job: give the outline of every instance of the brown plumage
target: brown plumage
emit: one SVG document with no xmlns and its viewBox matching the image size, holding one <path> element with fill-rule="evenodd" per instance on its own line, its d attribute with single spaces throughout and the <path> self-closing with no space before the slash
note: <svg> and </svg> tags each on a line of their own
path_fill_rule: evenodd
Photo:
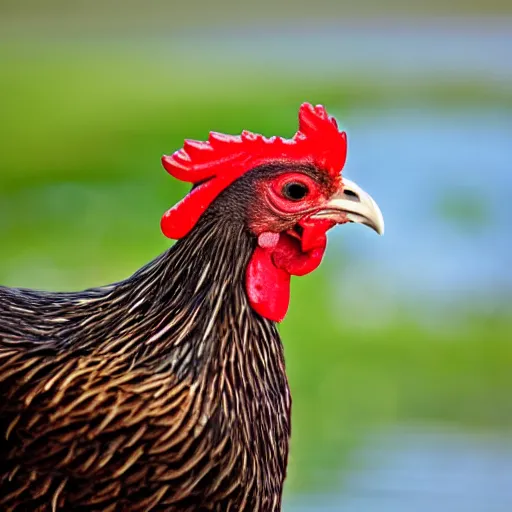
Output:
<svg viewBox="0 0 512 512">
<path fill-rule="evenodd" d="M 229 198 L 244 196 L 242 181 L 204 215 L 191 234 L 125 282 L 81 293 L 57 294 L 0 288 L 0 462 L 0 510 L 234 510 L 279 510 L 290 436 L 290 396 L 284 370 L 283 348 L 275 324 L 259 316 L 249 307 L 243 284 L 244 270 L 255 243 L 244 226 L 243 204 Z"/>
<path fill-rule="evenodd" d="M 354 192 L 342 198 L 348 189 L 339 180 L 329 181 L 322 170 L 312 163 L 278 162 L 252 169 L 222 191 L 189 232 L 165 253 L 123 282 L 79 293 L 49 293 L 0 287 L 0 510 L 39 511 L 279 511 L 288 457 L 291 399 L 285 372 L 283 348 L 275 322 L 256 311 L 248 296 L 248 266 L 257 253 L 264 259 L 270 253 L 275 259 L 264 278 L 281 277 L 297 257 L 299 271 L 305 273 L 303 265 L 311 256 L 316 267 L 325 247 L 325 231 L 336 222 L 347 222 L 347 212 L 357 211 L 362 223 L 373 224 L 376 214 L 371 204 L 368 211 L 354 208 Z M 289 195 L 298 182 L 308 188 L 302 210 L 298 199 Z M 282 188 L 279 206 L 267 199 L 277 183 Z M 262 230 L 278 233 L 279 244 L 269 249 L 268 241 L 277 237 L 261 237 Z M 320 240 L 312 250 L 303 248 L 316 239 Z M 299 225 L 307 213 L 310 224 Z"/>
</svg>

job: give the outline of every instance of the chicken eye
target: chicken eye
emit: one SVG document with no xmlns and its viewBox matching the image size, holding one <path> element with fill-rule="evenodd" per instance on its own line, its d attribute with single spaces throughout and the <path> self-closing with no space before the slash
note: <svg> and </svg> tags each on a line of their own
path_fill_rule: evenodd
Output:
<svg viewBox="0 0 512 512">
<path fill-rule="evenodd" d="M 292 201 L 297 201 L 303 199 L 309 192 L 308 188 L 304 184 L 296 182 L 291 182 L 284 185 L 282 192 L 283 196 Z"/>
</svg>

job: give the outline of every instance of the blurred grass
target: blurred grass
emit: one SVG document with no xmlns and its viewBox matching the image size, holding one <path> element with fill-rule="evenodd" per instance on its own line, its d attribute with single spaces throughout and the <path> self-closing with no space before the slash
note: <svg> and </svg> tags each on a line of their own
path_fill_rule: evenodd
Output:
<svg viewBox="0 0 512 512">
<path fill-rule="evenodd" d="M 338 318 L 332 315 L 327 293 L 328 269 L 323 268 L 317 274 L 294 281 L 290 313 L 281 328 L 286 347 L 287 368 L 294 395 L 294 424 L 290 482 L 291 489 L 316 489 L 339 482 L 339 474 L 331 469 L 350 466 L 352 450 L 381 428 L 407 423 L 432 423 L 464 429 L 500 430 L 510 434 L 512 425 L 512 405 L 510 399 L 512 388 L 512 349 L 511 345 L 512 319 L 509 315 L 485 315 L 474 312 L 467 315 L 463 325 L 455 329 L 449 327 L 432 330 L 420 325 L 404 311 L 392 322 L 377 329 L 353 328 L 343 324 L 342 304 Z"/>
<path fill-rule="evenodd" d="M 158 230 L 160 214 L 184 194 L 187 188 L 168 177 L 160 167 L 159 156 L 180 147 L 184 137 L 204 139 L 209 130 L 238 133 L 244 128 L 264 133 L 290 135 L 295 131 L 297 106 L 302 101 L 321 102 L 349 117 L 360 108 L 388 107 L 399 101 L 400 105 L 423 103 L 463 108 L 474 104 L 512 108 L 512 93 L 488 82 L 468 81 L 444 83 L 440 80 L 390 87 L 349 75 L 325 81 L 295 77 L 277 81 L 270 70 L 242 70 L 227 80 L 223 69 L 195 69 L 171 54 L 164 62 L 134 49 L 133 54 L 104 48 L 101 53 L 80 46 L 69 49 L 13 45 L 0 51 L 2 78 L 0 85 L 1 139 L 0 180 L 0 282 L 7 285 L 66 290 L 98 285 L 124 278 L 169 246 Z M 319 272 L 294 281 L 290 314 L 282 326 L 294 403 L 293 441 L 288 489 L 296 490 L 330 483 L 336 472 L 317 471 L 349 464 L 351 450 L 374 429 L 399 422 L 422 421 L 449 423 L 467 428 L 511 428 L 512 356 L 511 343 L 512 319 L 504 314 L 485 315 L 477 310 L 459 328 L 430 330 L 404 314 L 378 329 L 346 327 L 342 325 L 343 312 L 332 314 L 328 268 L 324 266 Z"/>
</svg>

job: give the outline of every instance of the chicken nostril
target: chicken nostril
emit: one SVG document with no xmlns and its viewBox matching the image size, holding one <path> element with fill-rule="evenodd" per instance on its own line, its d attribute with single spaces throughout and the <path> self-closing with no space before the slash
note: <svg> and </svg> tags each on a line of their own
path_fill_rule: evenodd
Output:
<svg viewBox="0 0 512 512">
<path fill-rule="evenodd" d="M 349 189 L 345 189 L 343 192 L 345 196 L 347 196 L 353 200 L 358 201 L 359 201 L 359 196 L 353 191 Z"/>
</svg>

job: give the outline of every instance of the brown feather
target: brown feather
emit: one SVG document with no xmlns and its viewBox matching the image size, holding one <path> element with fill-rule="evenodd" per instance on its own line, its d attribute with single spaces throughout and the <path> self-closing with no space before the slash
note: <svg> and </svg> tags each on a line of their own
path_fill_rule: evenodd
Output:
<svg viewBox="0 0 512 512">
<path fill-rule="evenodd" d="M 0 506 L 1 510 L 40 511 L 74 510 L 101 511 L 195 511 L 199 510 L 280 511 L 282 490 L 287 465 L 291 401 L 284 368 L 283 348 L 275 325 L 255 313 L 248 304 L 244 286 L 245 267 L 256 242 L 245 227 L 243 197 L 249 198 L 250 188 L 241 184 L 211 207 L 189 235 L 126 281 L 80 293 L 49 293 L 0 288 Z"/>
</svg>

